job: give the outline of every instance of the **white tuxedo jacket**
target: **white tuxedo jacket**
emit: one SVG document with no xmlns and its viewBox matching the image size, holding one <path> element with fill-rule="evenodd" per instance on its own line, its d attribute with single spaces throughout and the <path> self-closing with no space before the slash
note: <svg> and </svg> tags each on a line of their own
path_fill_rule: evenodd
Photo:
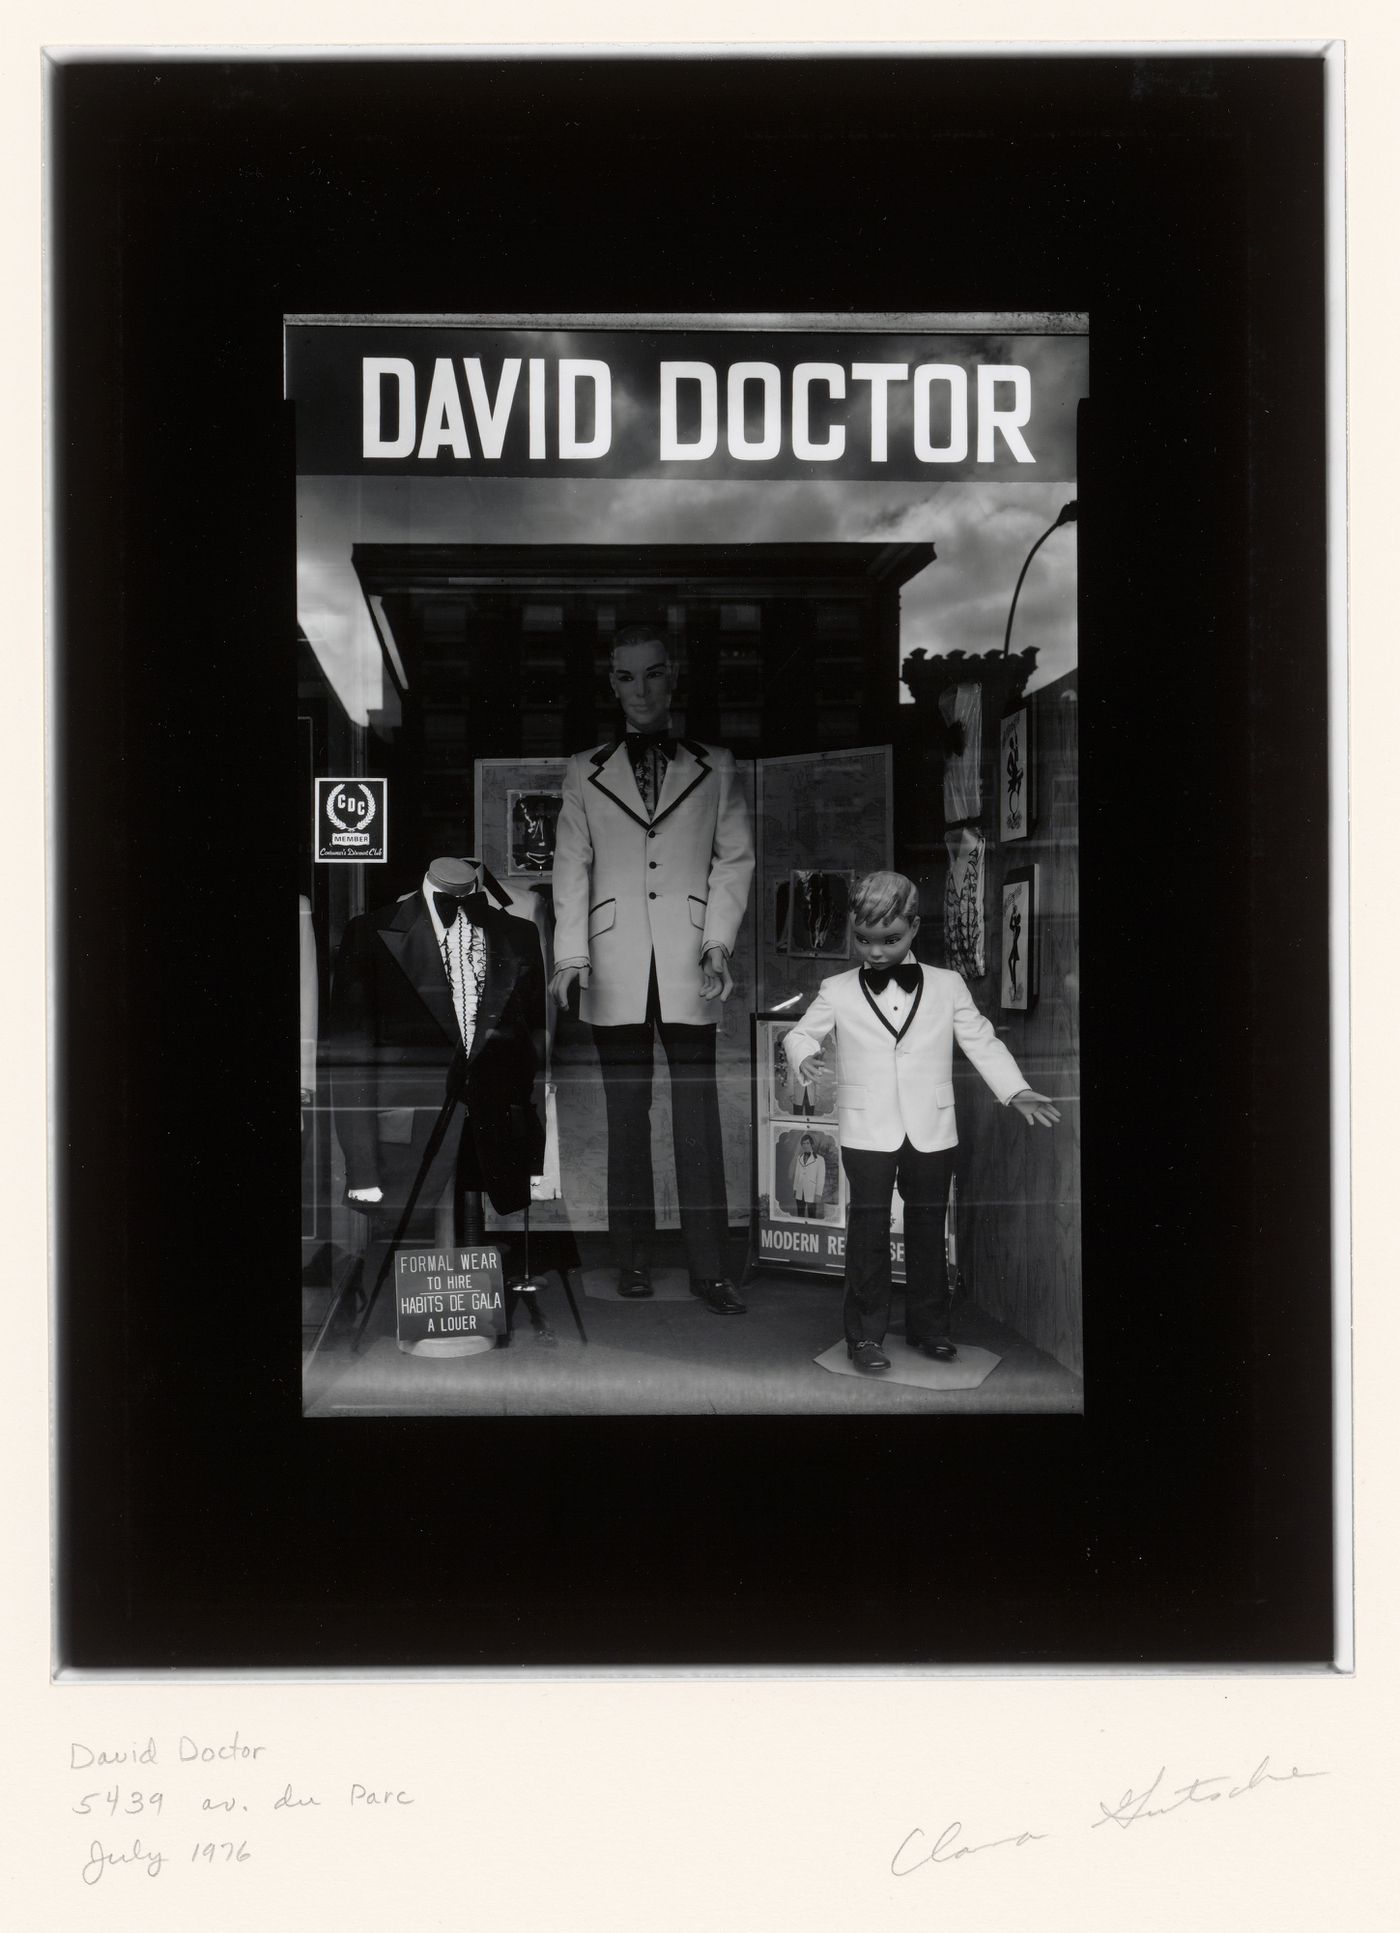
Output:
<svg viewBox="0 0 1400 1933">
<path fill-rule="evenodd" d="M 587 961 L 591 971 L 579 1006 L 582 1019 L 603 1026 L 640 1023 L 646 1016 L 650 965 L 655 956 L 662 1019 L 687 1024 L 715 1024 L 716 1006 L 700 997 L 702 953 L 716 943 L 732 953 L 746 909 L 755 862 L 751 821 L 731 752 L 683 738 L 669 763 L 653 817 L 649 819 L 622 741 L 573 756 L 566 770 L 554 852 L 555 962 Z"/>
<path fill-rule="evenodd" d="M 1008 1049 L 997 1039 L 990 1022 L 978 1011 L 959 973 L 923 966 L 921 980 L 898 1031 L 864 988 L 857 969 L 825 979 L 809 1009 L 784 1041 L 790 1066 L 799 1066 L 835 1029 L 838 1061 L 837 1110 L 843 1147 L 885 1151 L 898 1150 L 906 1137 L 921 1152 L 949 1148 L 957 1143 L 951 1058 L 955 1039 L 1002 1104 L 1028 1085 Z"/>
</svg>

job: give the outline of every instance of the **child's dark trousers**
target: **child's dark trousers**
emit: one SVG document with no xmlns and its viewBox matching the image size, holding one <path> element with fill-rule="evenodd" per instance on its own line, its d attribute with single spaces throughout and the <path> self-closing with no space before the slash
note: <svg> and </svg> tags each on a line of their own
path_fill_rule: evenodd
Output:
<svg viewBox="0 0 1400 1933">
<path fill-rule="evenodd" d="M 914 1343 L 944 1340 L 950 1335 L 951 1295 L 946 1262 L 945 1223 L 955 1149 L 920 1152 L 906 1138 L 901 1148 L 891 1152 L 844 1147 L 841 1155 L 849 1186 L 843 1325 L 849 1342 L 882 1341 L 887 1331 L 892 1288 L 889 1222 L 896 1178 L 904 1204 L 907 1338 Z"/>
</svg>

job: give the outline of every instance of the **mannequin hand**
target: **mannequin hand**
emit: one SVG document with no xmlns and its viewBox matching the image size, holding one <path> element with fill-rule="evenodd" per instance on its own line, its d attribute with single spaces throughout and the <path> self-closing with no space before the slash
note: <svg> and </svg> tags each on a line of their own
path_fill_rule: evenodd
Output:
<svg viewBox="0 0 1400 1933">
<path fill-rule="evenodd" d="M 1009 1104 L 1030 1124 L 1038 1123 L 1049 1127 L 1058 1123 L 1061 1117 L 1058 1110 L 1050 1099 L 1027 1088 L 1010 1098 Z"/>
<path fill-rule="evenodd" d="M 707 1000 L 717 998 L 726 1001 L 733 989 L 734 984 L 727 957 L 721 947 L 711 947 L 704 954 L 701 965 L 701 997 Z"/>
<path fill-rule="evenodd" d="M 562 967 L 555 970 L 550 982 L 550 993 L 556 1004 L 562 1010 L 567 1010 L 573 989 L 579 984 L 581 970 L 577 967 Z"/>
<path fill-rule="evenodd" d="M 370 1204 L 377 1204 L 383 1201 L 383 1189 L 377 1185 L 372 1187 L 347 1190 L 348 1200 Z"/>
</svg>

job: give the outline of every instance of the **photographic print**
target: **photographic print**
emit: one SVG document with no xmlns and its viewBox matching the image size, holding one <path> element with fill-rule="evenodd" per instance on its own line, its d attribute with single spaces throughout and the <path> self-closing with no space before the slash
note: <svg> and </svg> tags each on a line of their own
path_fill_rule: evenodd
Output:
<svg viewBox="0 0 1400 1933">
<path fill-rule="evenodd" d="M 850 954 L 850 895 L 854 874 L 849 872 L 813 871 L 793 871 L 790 884 L 790 915 L 788 951 L 794 956 L 828 960 L 845 960 Z"/>
<path fill-rule="evenodd" d="M 1338 62 L 1311 49 L 1127 53 L 1086 47 L 898 57 L 453 50 L 325 63 L 282 49 L 217 60 L 47 49 L 52 524 L 53 1174 L 61 1668 L 776 1666 L 867 1658 L 922 1666 L 1019 1657 L 1073 1665 L 1327 1656 L 1327 1507 L 1343 1493 L 1329 1374 L 1345 1330 L 1345 1094 L 1325 918 L 1344 892 L 1344 682 L 1326 648 L 1345 536 L 1329 405 Z M 850 1223 L 754 1212 L 769 1133 L 818 1118 L 769 1114 L 752 1017 L 815 1025 L 834 1061 L 843 1174 L 890 1105 L 857 958 L 781 952 L 793 874 L 895 875 L 915 886 L 922 993 L 892 1138 L 956 1131 L 959 1354 L 996 1360 L 975 1390 L 908 1382 L 896 1225 L 884 1298 L 885 1164 L 867 1164 L 859 1256 L 894 1376 L 844 1354 Z M 394 1257 L 499 1252 L 504 1323 L 487 1348 L 436 1362 L 398 1347 Z M 926 1521 L 916 1479 L 966 1436 L 977 1474 L 965 1530 L 985 1547 L 933 1583 L 868 1535 L 872 1454 L 892 1523 Z M 1157 813 L 1163 853 L 1200 817 L 1213 855 L 1181 888 L 1143 895 L 1132 986 L 1080 951 L 1080 892 L 1100 934 Z M 1004 873 L 1039 862 L 1027 1009 L 1002 1009 Z M 1143 1241 L 1139 1179 L 1184 1173 L 1203 1144 L 1225 1159 L 1189 1223 Z M 1001 838 L 1001 721 L 1027 711 L 1028 836 Z M 1049 309 L 872 313 L 929 279 L 942 289 Z M 1182 948 L 1229 962 L 1230 998 L 1182 1010 Z M 766 1470 L 779 1516 L 735 1536 L 733 1481 Z M 1005 1107 L 1006 1054 L 1060 1117 L 1051 1127 Z M 510 794 L 559 796 L 547 869 L 538 824 L 512 830 Z M 540 1536 L 565 1437 L 586 1491 Z M 904 1020 L 897 946 L 871 965 L 875 999 Z M 301 1147 L 276 1128 L 298 1028 Z M 1268 970 L 1303 878 L 1320 913 L 1290 922 L 1289 973 Z M 1151 1318 L 1195 1284 L 1211 1326 Z M 1159 737 L 1172 771 L 1170 811 L 1140 772 Z M 1210 640 L 1208 703 L 1173 706 Z M 826 1543 L 866 1555 L 813 1592 Z M 654 1439 L 659 1455 L 610 1456 L 620 1433 Z M 1133 1294 L 1088 1311 L 1131 1259 Z M 423 1482 L 422 1416 L 444 1450 Z M 236 1519 L 247 1537 L 168 1535 Z M 1161 1467 L 1117 1480 L 1146 1444 Z M 312 816 L 320 779 L 342 824 Z"/>
<path fill-rule="evenodd" d="M 1001 719 L 998 769 L 1000 838 L 1004 844 L 1027 838 L 1034 816 L 1034 764 L 1030 733 L 1030 708 L 1023 705 Z"/>
<path fill-rule="evenodd" d="M 771 941 L 773 953 L 785 955 L 789 952 L 790 912 L 791 908 L 791 881 L 785 877 L 774 882 L 772 887 L 773 907 L 772 936 Z"/>
<path fill-rule="evenodd" d="M 1003 880 L 1001 919 L 1001 1006 L 1006 1011 L 1028 1012 L 1037 995 L 1036 911 L 1038 867 L 1032 866 L 1009 871 Z"/>
<path fill-rule="evenodd" d="M 831 1227 L 844 1227 L 844 1180 L 841 1168 L 839 1131 L 831 1125 L 785 1123 L 777 1121 L 770 1124 L 764 1186 L 760 1189 L 769 1201 L 769 1212 L 773 1221 L 809 1221 Z"/>
<path fill-rule="evenodd" d="M 508 836 L 511 874 L 544 880 L 551 877 L 556 825 L 562 801 L 559 792 L 513 791 L 507 794 Z"/>
<path fill-rule="evenodd" d="M 313 867 L 311 926 L 322 988 L 307 1148 L 305 1414 L 478 1413 L 516 1400 L 551 1413 L 646 1408 L 706 1413 L 763 1386 L 725 1378 L 703 1321 L 677 1345 L 650 1320 L 661 1282 L 689 1281 L 687 1312 L 741 1315 L 783 1292 L 767 1261 L 839 1279 L 845 1267 L 841 1116 L 858 1086 L 841 1026 L 819 1045 L 813 1079 L 798 1079 L 784 1044 L 789 1028 L 753 1016 L 809 1011 L 820 986 L 853 980 L 852 895 L 864 875 L 893 879 L 915 908 L 947 850 L 944 958 L 954 973 L 983 974 L 987 789 L 981 733 L 1011 690 L 1027 715 L 1071 688 L 1077 671 L 1077 566 L 1072 532 L 1041 549 L 1022 650 L 998 649 L 1025 552 L 1075 495 L 1078 405 L 1088 386 L 1088 321 L 1072 314 L 968 327 L 940 320 L 521 320 L 385 316 L 286 318 L 286 369 L 297 447 L 296 557 L 302 616 L 300 703 L 314 776 L 354 773 L 394 794 L 395 839 L 386 867 Z M 1055 1372 L 992 1392 L 1005 1407 L 1079 1406 L 1078 1192 L 1038 1168 L 1017 1172 L 977 1099 L 959 1108 L 958 1136 L 979 1149 L 980 1287 L 988 1321 L 1015 1319 Z M 373 1288 L 408 1244 L 461 1245 L 498 1242 L 504 1281 L 530 1280 L 529 1323 L 430 1384 L 396 1346 Z M 1007 1290 L 1030 1270 L 1025 1217 L 1061 1248 L 1073 1320 Z M 771 1340 L 786 1407 L 825 1408 L 828 1373 Z M 1067 1012 L 1030 1050 L 1076 1092 L 1077 1025 Z M 911 1050 L 930 1054 L 929 1091 L 950 1087 L 930 994 Z M 605 1346 L 622 1319 L 630 1362 L 654 1344 L 654 1373 L 639 1382 Z M 1056 738 L 1057 773 L 1073 778 L 1075 747 Z"/>
<path fill-rule="evenodd" d="M 759 1022 L 762 1057 L 767 1074 L 770 1116 L 777 1119 L 787 1115 L 828 1120 L 835 1118 L 838 1074 L 835 1048 L 831 1042 L 824 1042 L 805 1075 L 790 1062 L 784 1045 L 792 1026 L 770 1021 Z"/>
<path fill-rule="evenodd" d="M 549 903 L 555 838 L 565 761 L 555 756 L 511 757 L 470 756 L 467 721 L 455 706 L 445 706 L 425 696 L 419 703 L 434 714 L 430 730 L 425 730 L 424 775 L 415 781 L 416 796 L 430 799 L 441 815 L 433 830 L 438 844 L 464 841 L 489 872 L 506 886 L 506 897 L 533 917 Z M 469 789 L 463 782 L 463 763 L 472 775 Z"/>
</svg>

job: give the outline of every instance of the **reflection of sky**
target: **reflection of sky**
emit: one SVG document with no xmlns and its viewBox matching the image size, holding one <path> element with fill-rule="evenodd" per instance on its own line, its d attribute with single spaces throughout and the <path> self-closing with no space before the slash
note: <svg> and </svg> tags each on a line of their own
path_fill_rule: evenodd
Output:
<svg viewBox="0 0 1400 1933">
<path fill-rule="evenodd" d="M 300 622 L 350 715 L 360 722 L 383 701 L 378 643 L 349 559 L 353 543 L 715 543 L 933 540 L 939 556 L 901 592 L 903 649 L 979 652 L 1001 648 L 1012 591 L 1029 549 L 1074 493 L 1074 483 L 705 482 L 579 479 L 312 477 L 298 480 L 298 609 Z M 1073 526 L 1057 531 L 1035 556 L 1018 604 L 1012 647 L 1038 646 L 1040 657 L 1033 688 L 1060 676 L 1077 664 L 1077 543 Z"/>
<path fill-rule="evenodd" d="M 1087 390 L 1087 338 L 1064 336 L 893 334 L 807 336 L 786 332 L 768 338 L 758 329 L 730 339 L 700 331 L 678 336 L 643 331 L 630 340 L 609 332 L 545 332 L 501 345 L 533 355 L 593 357 L 608 362 L 611 376 L 612 454 L 631 479 L 677 475 L 674 463 L 662 464 L 656 447 L 660 361 L 702 359 L 716 368 L 719 404 L 723 421 L 729 362 L 771 359 L 780 367 L 802 358 L 831 364 L 847 372 L 852 361 L 896 364 L 912 372 L 920 363 L 949 363 L 969 371 L 969 406 L 975 423 L 976 365 L 1013 364 L 1028 370 L 1035 410 L 1025 432 L 1043 474 L 1066 476 L 1074 471 L 1075 404 Z M 848 376 L 842 400 L 813 402 L 822 436 L 828 420 L 845 426 L 847 455 L 861 461 L 870 454 L 871 384 Z M 913 446 L 914 383 L 896 380 L 884 389 L 890 451 L 902 454 Z M 759 385 L 746 392 L 749 435 L 758 435 Z M 945 467 L 944 476 L 975 470 L 975 433 L 967 462 Z M 946 422 L 940 413 L 932 426 L 935 444 L 945 441 Z M 943 387 L 935 385 L 935 412 L 947 411 Z M 998 444 L 999 457 L 1007 462 L 1006 446 Z"/>
</svg>

